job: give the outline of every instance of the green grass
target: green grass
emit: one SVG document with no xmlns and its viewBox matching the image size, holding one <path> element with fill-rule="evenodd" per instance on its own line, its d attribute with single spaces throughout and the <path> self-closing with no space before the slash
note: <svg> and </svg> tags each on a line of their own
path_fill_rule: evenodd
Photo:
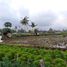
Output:
<svg viewBox="0 0 67 67">
<path fill-rule="evenodd" d="M 2 45 L 1 43 L 0 48 L 0 67 L 39 67 L 40 63 L 39 64 L 40 59 L 44 59 L 44 61 L 45 67 L 67 67 L 67 49 L 66 51 L 56 50 L 48 50 L 40 48 L 41 49 L 37 48 L 32 48 L 20 47 L 22 46 L 18 47 L 20 46 L 16 46 Z"/>
</svg>

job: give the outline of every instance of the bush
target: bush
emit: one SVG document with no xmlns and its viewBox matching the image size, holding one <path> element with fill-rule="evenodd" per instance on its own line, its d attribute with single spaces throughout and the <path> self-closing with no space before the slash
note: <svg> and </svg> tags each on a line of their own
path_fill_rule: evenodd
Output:
<svg viewBox="0 0 67 67">
<path fill-rule="evenodd" d="M 55 67 L 66 67 L 66 64 L 64 60 L 59 58 L 57 58 L 53 61 L 55 62 Z"/>
</svg>

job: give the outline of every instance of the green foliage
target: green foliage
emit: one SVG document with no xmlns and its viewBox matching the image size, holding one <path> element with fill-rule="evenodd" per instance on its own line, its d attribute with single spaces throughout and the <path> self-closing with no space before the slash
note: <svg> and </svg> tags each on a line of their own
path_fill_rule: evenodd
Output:
<svg viewBox="0 0 67 67">
<path fill-rule="evenodd" d="M 12 27 L 12 24 L 9 22 L 5 22 L 4 26 L 7 27 Z"/>
<path fill-rule="evenodd" d="M 11 29 L 9 28 L 5 28 L 2 30 L 2 34 L 3 33 L 11 32 Z"/>
<path fill-rule="evenodd" d="M 45 62 L 45 67 L 52 67 L 50 62 L 48 61 L 49 62 Z"/>
<path fill-rule="evenodd" d="M 34 30 L 35 35 L 39 35 L 36 33 L 38 33 L 38 29 L 34 29 Z"/>
<path fill-rule="evenodd" d="M 40 63 L 40 61 L 39 63 L 40 59 L 44 59 L 44 63 L 45 67 L 66 67 L 67 63 L 66 65 L 67 61 L 67 51 L 55 50 L 48 50 L 40 48 L 41 49 L 35 48 L 27 48 L 15 46 L 1 45 L 0 46 L 0 67 L 39 67 Z"/>
<path fill-rule="evenodd" d="M 34 22 L 32 22 L 31 25 L 32 28 L 36 26 Z"/>
<path fill-rule="evenodd" d="M 60 58 L 56 58 L 54 61 L 55 63 L 55 67 L 66 67 L 66 64 L 64 60 Z"/>
<path fill-rule="evenodd" d="M 21 21 L 21 24 L 26 25 L 27 25 L 29 20 L 28 21 L 28 17 L 24 17 Z"/>
<path fill-rule="evenodd" d="M 3 39 L 5 39 L 5 37 L 11 37 L 6 34 L 11 33 L 12 33 L 12 30 L 9 28 L 4 28 L 2 31 Z"/>
<path fill-rule="evenodd" d="M 60 34 L 64 37 L 66 37 L 67 36 L 67 32 L 61 32 Z"/>
<path fill-rule="evenodd" d="M 24 33 L 27 29 L 28 31 L 28 26 L 27 28 L 28 24 L 28 20 L 29 21 L 27 16 L 26 16 L 19 22 L 22 22 L 20 23 L 26 27 Z"/>
</svg>

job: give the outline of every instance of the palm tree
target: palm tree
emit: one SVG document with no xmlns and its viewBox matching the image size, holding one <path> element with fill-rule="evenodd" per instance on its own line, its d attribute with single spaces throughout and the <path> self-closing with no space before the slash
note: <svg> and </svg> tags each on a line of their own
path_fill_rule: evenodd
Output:
<svg viewBox="0 0 67 67">
<path fill-rule="evenodd" d="M 36 26 L 33 21 L 31 24 L 32 29 L 33 28 Z"/>
<path fill-rule="evenodd" d="M 27 27 L 28 24 L 28 20 L 29 21 L 27 16 L 26 16 L 21 20 L 21 24 Z M 29 28 L 27 28 L 27 29 L 28 29 Z"/>
<path fill-rule="evenodd" d="M 32 22 L 31 25 L 32 28 L 36 36 L 37 35 L 37 31 L 39 31 L 34 27 L 38 26 L 34 24 L 36 23 Z"/>
<path fill-rule="evenodd" d="M 4 26 L 8 28 L 8 27 L 12 27 L 12 24 L 9 22 L 5 22 Z"/>
</svg>

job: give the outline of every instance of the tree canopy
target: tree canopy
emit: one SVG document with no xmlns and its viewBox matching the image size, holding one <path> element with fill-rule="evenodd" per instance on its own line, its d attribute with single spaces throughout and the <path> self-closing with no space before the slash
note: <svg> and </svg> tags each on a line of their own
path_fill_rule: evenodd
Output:
<svg viewBox="0 0 67 67">
<path fill-rule="evenodd" d="M 9 22 L 5 22 L 4 26 L 7 27 L 12 27 L 12 24 Z"/>
<path fill-rule="evenodd" d="M 24 17 L 21 21 L 21 24 L 26 25 L 27 25 L 29 20 L 28 21 L 28 17 Z"/>
</svg>

